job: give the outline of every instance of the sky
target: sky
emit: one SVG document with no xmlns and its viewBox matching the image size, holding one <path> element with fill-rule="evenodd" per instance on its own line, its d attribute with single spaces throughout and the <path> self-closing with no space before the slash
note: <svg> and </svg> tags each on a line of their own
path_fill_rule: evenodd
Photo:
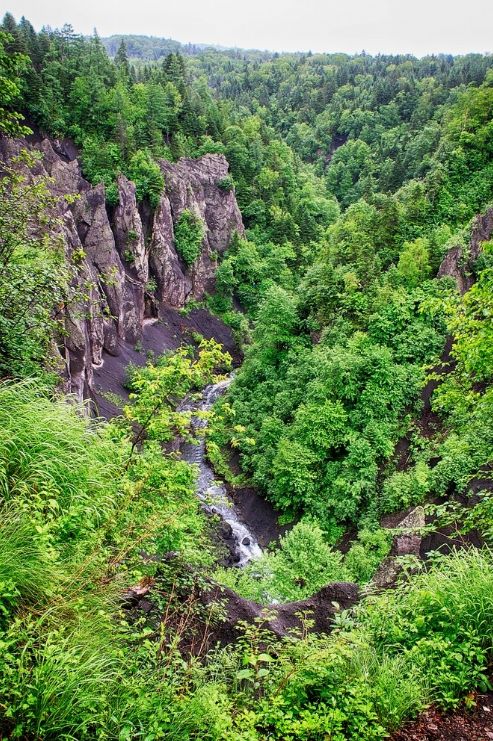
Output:
<svg viewBox="0 0 493 741">
<path fill-rule="evenodd" d="M 430 53 L 493 52 L 493 0 L 185 0 L 6 0 L 0 0 L 1 15 L 8 10 L 18 19 L 24 14 L 38 31 L 43 25 L 58 27 L 69 22 L 78 33 L 90 34 L 96 28 L 100 36 L 122 33 L 141 34 L 172 38 L 182 42 L 208 43 L 232 47 L 266 49 L 277 51 L 300 51 L 327 52 L 410 53 L 420 56 Z"/>
</svg>

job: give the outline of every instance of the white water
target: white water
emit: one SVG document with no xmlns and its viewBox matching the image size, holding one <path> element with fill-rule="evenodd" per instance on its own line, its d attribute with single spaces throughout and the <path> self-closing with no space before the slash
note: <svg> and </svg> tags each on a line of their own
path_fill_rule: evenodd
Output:
<svg viewBox="0 0 493 741">
<path fill-rule="evenodd" d="M 204 509 L 210 513 L 218 515 L 221 519 L 231 527 L 234 544 L 234 549 L 237 559 L 237 566 L 242 567 L 262 554 L 255 535 L 241 519 L 223 484 L 215 479 L 213 471 L 206 461 L 205 444 L 204 437 L 201 433 L 198 437 L 198 444 L 186 444 L 182 446 L 183 459 L 190 463 L 197 465 L 199 472 L 197 483 L 197 495 L 203 503 Z M 199 403 L 187 402 L 180 408 L 184 410 L 201 411 L 209 411 L 216 399 L 224 393 L 234 378 L 230 377 L 213 385 L 207 386 Z M 195 428 L 206 428 L 207 420 L 193 415 L 191 424 Z"/>
</svg>

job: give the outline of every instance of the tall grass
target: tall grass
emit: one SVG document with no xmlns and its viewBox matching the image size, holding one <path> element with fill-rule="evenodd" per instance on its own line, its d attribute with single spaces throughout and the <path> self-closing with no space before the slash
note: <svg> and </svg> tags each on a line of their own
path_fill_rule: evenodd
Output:
<svg viewBox="0 0 493 741">
<path fill-rule="evenodd" d="M 61 399 L 51 400 L 32 380 L 20 383 L 0 383 L 0 495 L 5 502 L 15 502 L 16 508 L 39 514 L 38 523 L 41 527 L 56 520 L 56 539 L 59 543 L 81 538 L 82 533 L 93 531 L 117 506 L 122 473 L 121 458 L 123 450 L 110 439 L 107 427 L 94 421 L 89 422 L 76 407 Z"/>
<path fill-rule="evenodd" d="M 387 595 L 370 600 L 363 608 L 362 619 L 382 646 L 408 645 L 422 635 L 441 633 L 453 636 L 470 633 L 480 636 L 484 646 L 489 649 L 493 646 L 493 551 L 487 548 L 480 550 L 472 548 L 467 551 L 457 551 L 445 557 L 441 556 L 437 558 L 432 568 L 417 575 L 409 582 L 393 593 L 390 600 Z M 403 630 L 406 625 L 414 626 L 412 632 Z"/>
<path fill-rule="evenodd" d="M 171 687 L 180 685 L 183 671 L 180 664 L 164 673 L 159 666 L 163 655 L 158 645 L 147 640 L 145 629 L 128 625 L 120 608 L 121 591 L 147 573 L 138 554 L 144 543 L 152 548 L 162 543 L 171 550 L 179 544 L 190 545 L 201 533 L 192 469 L 175 459 L 164 460 L 159 446 L 147 445 L 127 468 L 130 445 L 124 433 L 113 426 L 89 419 L 76 405 L 54 398 L 31 381 L 0 384 L 0 737 L 67 739 L 161 737 L 170 721 Z"/>
<path fill-rule="evenodd" d="M 11 507 L 0 507 L 0 583 L 2 590 L 0 597 L 0 606 L 11 588 L 12 592 L 9 596 L 9 600 L 22 599 L 31 601 L 39 600 L 41 596 L 49 593 L 53 578 L 53 564 L 42 542 L 36 535 L 32 523 L 24 511 L 17 512 Z"/>
</svg>

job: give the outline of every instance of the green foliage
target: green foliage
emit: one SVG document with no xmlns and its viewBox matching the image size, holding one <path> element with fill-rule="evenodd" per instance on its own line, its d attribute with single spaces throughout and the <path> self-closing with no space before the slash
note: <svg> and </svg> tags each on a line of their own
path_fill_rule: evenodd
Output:
<svg viewBox="0 0 493 741">
<path fill-rule="evenodd" d="M 31 175 L 37 161 L 25 152 L 8 165 L 1 164 L 0 172 L 0 375 L 22 376 L 39 374 L 41 364 L 49 371 L 49 362 L 45 363 L 52 334 L 63 318 L 59 312 L 75 298 L 70 282 L 76 273 L 76 267 L 70 267 L 65 260 L 63 246 L 57 233 L 56 199 L 49 194 L 46 178 Z"/>
<path fill-rule="evenodd" d="M 383 485 L 381 498 L 379 504 L 382 513 L 392 512 L 406 509 L 409 507 L 424 503 L 426 497 L 430 492 L 432 485 L 432 477 L 431 472 L 427 465 L 422 462 L 418 462 L 413 468 L 407 471 L 396 472 L 386 479 Z"/>
<path fill-rule="evenodd" d="M 344 207 L 356 201 L 362 196 L 371 192 L 374 187 L 372 180 L 372 172 L 374 168 L 371 149 L 366 142 L 358 140 L 351 140 L 336 150 L 327 172 L 327 183 L 330 190 Z"/>
<path fill-rule="evenodd" d="M 164 187 L 164 177 L 157 163 L 153 161 L 149 152 L 142 150 L 137 150 L 130 159 L 128 169 L 128 176 L 136 184 L 136 195 L 138 200 L 141 201 L 147 198 L 154 209 L 158 205 L 161 193 Z"/>
<path fill-rule="evenodd" d="M 110 514 L 117 503 L 118 472 L 122 459 L 107 430 L 94 425 L 92 430 L 87 421 L 77 415 L 75 408 L 66 405 L 63 400 L 55 403 L 37 391 L 35 382 L 25 382 L 21 384 L 3 384 L 1 388 L 0 418 L 2 431 L 0 437 L 1 475 L 0 482 L 3 501 L 11 505 L 26 506 L 31 513 L 34 527 L 39 526 L 55 548 L 70 549 L 72 544 L 89 539 Z"/>
<path fill-rule="evenodd" d="M 432 570 L 419 576 L 415 581 L 399 590 L 383 614 L 382 605 L 379 600 L 363 609 L 366 626 L 384 649 L 396 654 L 407 655 L 428 677 L 434 698 L 443 706 L 456 706 L 463 695 L 475 686 L 487 685 L 486 675 L 491 636 L 490 626 L 492 603 L 488 595 L 492 573 L 489 565 L 491 553 L 472 551 L 466 554 L 456 553 L 449 558 L 440 560 Z"/>
<path fill-rule="evenodd" d="M 20 136 L 30 133 L 30 129 L 22 124 L 23 117 L 13 108 L 20 102 L 21 94 L 21 82 L 20 77 L 22 73 L 29 65 L 29 57 L 19 52 L 8 53 L 6 47 L 14 41 L 14 37 L 10 34 L 0 30 L 0 133 L 9 136 Z"/>
<path fill-rule="evenodd" d="M 116 205 L 118 197 L 118 192 L 115 181 L 117 176 L 121 170 L 123 166 L 120 149 L 116 143 L 102 141 L 96 136 L 85 138 L 82 153 L 81 160 L 84 173 L 88 180 L 93 184 L 104 183 L 106 190 L 107 201 L 113 205 Z"/>
<path fill-rule="evenodd" d="M 131 390 L 130 399 L 134 402 L 125 408 L 125 417 L 133 424 L 139 425 L 140 431 L 136 439 L 137 442 L 144 436 L 162 442 L 167 442 L 177 435 L 185 435 L 190 425 L 191 413 L 177 409 L 178 403 L 190 390 L 199 390 L 212 381 L 216 370 L 220 368 L 229 368 L 231 364 L 231 357 L 222 351 L 221 346 L 212 340 L 201 340 L 198 349 L 198 356 L 194 358 L 190 348 L 182 348 L 176 351 L 162 355 L 156 362 L 148 362 L 144 368 L 133 367 L 128 378 L 128 385 Z"/>
<path fill-rule="evenodd" d="M 392 349 L 375 343 L 367 335 L 357 334 L 343 344 L 322 343 L 314 348 L 306 347 L 293 332 L 298 320 L 294 307 L 278 289 L 273 289 L 273 300 L 260 307 L 254 338 L 257 343 L 249 352 L 242 370 L 229 395 L 229 410 L 220 404 L 219 409 L 226 412 L 212 423 L 218 431 L 218 443 L 223 444 L 225 427 L 230 426 L 230 442 L 241 451 L 243 465 L 279 508 L 293 512 L 308 512 L 327 527 L 355 520 L 375 504 L 379 466 L 390 458 L 400 434 L 400 419 L 410 399 L 416 397 L 424 376 L 420 367 L 395 358 Z M 431 350 L 426 333 L 422 338 L 425 354 Z M 238 435 L 235 427 L 240 423 L 245 431 Z"/>
<path fill-rule="evenodd" d="M 0 610 L 0 624 L 10 614 L 16 603 L 21 599 L 32 602 L 49 593 L 53 580 L 52 569 L 52 560 L 44 547 L 44 543 L 34 541 L 32 531 L 33 525 L 32 521 L 26 514 L 4 506 L 2 510 L 2 523 L 0 527 L 0 534 L 2 538 L 2 552 L 0 558 L 0 581 L 1 587 Z"/>
<path fill-rule="evenodd" d="M 175 226 L 175 243 L 177 251 L 187 267 L 192 266 L 200 255 L 202 244 L 205 234 L 205 228 L 201 218 L 189 210 L 185 209 L 180 215 Z"/>
<path fill-rule="evenodd" d="M 389 554 L 391 546 L 392 536 L 391 532 L 383 528 L 369 529 L 360 530 L 357 540 L 351 546 L 344 559 L 344 564 L 351 577 L 352 580 L 362 584 L 369 582 L 374 575 L 383 559 Z"/>
<path fill-rule="evenodd" d="M 493 377 L 493 326 L 491 320 L 493 309 L 493 268 L 485 268 L 480 274 L 478 280 L 465 295 L 450 320 L 449 327 L 455 338 L 454 354 L 460 364 L 461 370 L 464 374 L 478 381 L 491 381 Z"/>
<path fill-rule="evenodd" d="M 227 302 L 225 306 L 230 306 L 233 295 L 237 296 L 243 306 L 250 312 L 254 313 L 265 293 L 273 284 L 277 284 L 284 288 L 288 289 L 293 286 L 294 278 L 292 267 L 296 257 L 294 247 L 288 242 L 281 245 L 270 242 L 260 244 L 235 236 L 226 256 L 219 265 L 216 275 L 216 292 Z"/>
<path fill-rule="evenodd" d="M 403 282 L 411 288 L 415 288 L 421 283 L 428 278 L 430 273 L 429 258 L 428 240 L 422 238 L 418 238 L 412 243 L 404 243 L 397 266 L 397 273 Z"/>
<path fill-rule="evenodd" d="M 234 188 L 234 182 L 231 176 L 229 175 L 219 181 L 218 183 L 218 187 L 222 190 L 226 192 L 231 192 Z"/>
</svg>

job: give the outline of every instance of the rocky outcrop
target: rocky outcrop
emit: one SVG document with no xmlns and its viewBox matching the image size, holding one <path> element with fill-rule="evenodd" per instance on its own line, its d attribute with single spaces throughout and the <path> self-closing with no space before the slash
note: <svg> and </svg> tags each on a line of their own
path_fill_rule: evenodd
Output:
<svg viewBox="0 0 493 741">
<path fill-rule="evenodd" d="M 489 208 L 482 214 L 477 216 L 474 220 L 472 226 L 470 240 L 466 249 L 459 245 L 451 248 L 445 256 L 440 266 L 438 273 L 438 277 L 451 277 L 455 279 L 459 291 L 462 295 L 471 288 L 474 282 L 474 266 L 481 253 L 483 242 L 490 240 L 493 235 L 493 208 Z"/>
<path fill-rule="evenodd" d="M 423 506 L 416 506 L 395 525 L 396 531 L 393 540 L 390 555 L 382 563 L 367 588 L 368 592 L 394 587 L 403 571 L 402 556 L 412 556 L 419 560 L 422 540 L 422 532 L 426 522 Z"/>
<path fill-rule="evenodd" d="M 180 648 L 183 653 L 202 653 L 218 644 L 227 645 L 236 641 L 244 632 L 246 624 L 256 625 L 280 638 L 299 634 L 305 630 L 317 633 L 330 633 L 337 615 L 357 604 L 361 597 L 361 591 L 357 584 L 346 582 L 329 583 L 308 599 L 265 606 L 242 597 L 229 588 L 217 584 L 194 573 L 193 568 L 181 562 L 178 553 L 169 553 L 156 559 L 166 562 L 172 562 L 182 575 L 185 587 L 179 588 L 172 597 L 167 612 L 167 625 L 180 624 Z M 163 592 L 159 582 L 159 566 L 156 579 L 144 580 L 126 591 L 122 596 L 123 607 L 130 612 L 132 619 L 141 619 L 144 612 L 147 616 L 148 624 L 158 634 L 163 612 L 157 607 L 157 595 L 169 599 L 169 593 Z M 194 615 L 187 621 L 183 619 L 182 610 L 191 600 L 194 605 Z M 175 584 L 181 584 L 178 578 Z"/>
<path fill-rule="evenodd" d="M 42 155 L 31 171 L 32 175 L 48 175 L 51 179 L 50 189 L 59 198 L 59 215 L 67 259 L 79 266 L 73 288 L 80 299 L 67 306 L 64 331 L 58 342 L 66 368 L 66 390 L 73 393 L 81 400 L 92 395 L 93 368 L 102 364 L 105 353 L 118 356 L 122 341 L 135 344 L 140 340 L 145 317 L 158 317 L 170 307 L 181 308 L 190 298 L 199 299 L 213 286 L 218 254 L 227 249 L 235 233 L 243 233 L 243 226 L 234 191 L 220 186 L 228 174 L 228 163 L 222 155 L 209 154 L 197 159 L 183 159 L 175 163 L 160 161 L 166 187 L 153 214 L 148 208 L 144 215 L 137 204 L 134 184 L 121 174 L 118 179 L 118 205 L 112 209 L 107 208 L 104 185 L 92 186 L 83 178 L 74 147 L 70 142 L 38 139 L 29 142 L 0 138 L 0 158 L 10 160 L 24 148 L 36 150 Z M 176 252 L 174 230 L 178 219 L 185 209 L 192 211 L 204 222 L 204 236 L 199 257 L 189 269 Z M 68 203 L 63 197 L 76 194 L 75 201 Z"/>
<path fill-rule="evenodd" d="M 199 297 L 212 286 L 217 263 L 217 254 L 223 253 L 227 248 L 234 232 L 243 233 L 243 226 L 234 191 L 221 188 L 220 184 L 228 176 L 228 164 L 224 156 L 208 154 L 198 159 L 181 159 L 175 164 L 164 161 L 160 162 L 166 185 L 154 217 L 149 256 L 151 270 L 157 282 L 157 294 L 159 301 L 176 307 L 183 306 L 188 297 Z M 201 253 L 191 270 L 187 270 L 174 249 L 174 226 L 184 210 L 190 210 L 202 220 L 205 230 Z"/>
<path fill-rule="evenodd" d="M 255 622 L 278 637 L 285 637 L 303 629 L 304 622 L 309 622 L 309 630 L 318 633 L 327 633 L 331 631 L 336 614 L 355 605 L 361 597 L 358 585 L 348 582 L 337 582 L 326 585 L 311 597 L 303 600 L 270 605 L 266 607 L 242 597 L 229 588 L 216 585 L 199 592 L 199 599 L 206 610 L 216 604 L 221 603 L 223 611 L 223 620 L 215 626 L 210 635 L 211 645 L 217 642 L 224 644 L 232 643 L 241 633 L 243 624 Z"/>
</svg>

